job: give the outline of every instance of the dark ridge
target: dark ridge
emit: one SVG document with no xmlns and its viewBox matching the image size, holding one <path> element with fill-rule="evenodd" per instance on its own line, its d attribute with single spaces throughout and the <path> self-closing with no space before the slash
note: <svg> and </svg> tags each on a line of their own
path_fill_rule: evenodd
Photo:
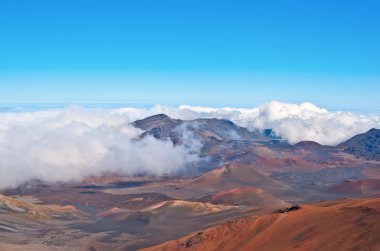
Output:
<svg viewBox="0 0 380 251">
<path fill-rule="evenodd" d="M 373 160 L 380 160 L 380 130 L 373 128 L 365 133 L 357 135 L 346 141 L 338 145 L 337 148 L 341 149 L 345 152 L 355 155 L 355 156 Z"/>
<path fill-rule="evenodd" d="M 152 116 L 151 116 L 144 119 L 142 120 L 147 121 L 158 120 L 171 119 L 168 115 L 164 114 L 157 114 Z"/>
<path fill-rule="evenodd" d="M 199 232 L 187 240 L 183 243 L 181 245 L 186 248 L 190 248 L 197 244 L 201 243 L 201 242 L 207 238 L 207 234 L 203 232 Z"/>
<path fill-rule="evenodd" d="M 298 205 L 296 205 L 288 208 L 276 210 L 275 213 L 279 213 L 283 214 L 281 213 L 286 213 L 288 212 L 300 210 L 302 208 Z"/>
<path fill-rule="evenodd" d="M 294 145 L 295 147 L 306 148 L 315 148 L 322 147 L 322 145 L 314 141 L 302 141 Z"/>
<path fill-rule="evenodd" d="M 169 128 L 175 127 L 183 122 L 182 120 L 173 119 L 168 116 L 164 114 L 158 114 L 146 118 L 141 120 L 138 120 L 132 123 L 131 124 L 136 127 L 146 131 L 156 128 L 164 127 Z"/>
<path fill-rule="evenodd" d="M 79 194 L 95 194 L 98 192 L 94 191 L 81 191 L 83 192 L 79 192 Z"/>
<path fill-rule="evenodd" d="M 226 119 L 208 118 L 203 118 L 192 120 L 186 120 L 173 119 L 164 114 L 156 114 L 158 115 L 151 116 L 144 119 L 133 122 L 132 125 L 145 131 L 140 136 L 141 139 L 147 136 L 152 136 L 157 139 L 162 140 L 170 140 L 174 145 L 181 144 L 186 145 L 188 139 L 184 137 L 183 130 L 187 131 L 197 139 L 201 141 L 204 147 L 203 150 L 211 147 L 224 141 L 235 140 L 257 141 L 268 142 L 271 138 L 266 137 L 260 132 L 252 132 L 245 128 L 238 125 L 233 122 Z"/>
</svg>

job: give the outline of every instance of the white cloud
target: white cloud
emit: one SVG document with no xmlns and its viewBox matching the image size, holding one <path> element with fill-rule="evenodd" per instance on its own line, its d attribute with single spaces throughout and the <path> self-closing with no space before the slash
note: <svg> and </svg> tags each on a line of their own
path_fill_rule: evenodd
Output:
<svg viewBox="0 0 380 251">
<path fill-rule="evenodd" d="M 335 145 L 344 141 L 360 133 L 365 132 L 374 127 L 380 129 L 380 117 L 372 115 L 359 115 L 348 112 L 330 112 L 325 109 L 320 108 L 310 103 L 294 104 L 284 103 L 273 101 L 272 102 L 250 109 L 226 108 L 211 110 L 207 108 L 185 106 L 181 106 L 179 110 L 187 111 L 191 111 L 203 117 L 221 117 L 229 119 L 241 126 L 251 129 L 257 129 L 261 130 L 269 128 L 273 129 L 276 133 L 294 144 L 300 141 L 307 140 L 315 141 L 322 144 Z"/>
<path fill-rule="evenodd" d="M 331 112 L 309 103 L 297 104 L 291 104 L 278 102 L 272 102 L 253 108 L 217 108 L 186 106 L 170 107 L 158 105 L 148 109 L 126 108 L 109 110 L 103 109 L 96 110 L 77 107 L 70 107 L 59 110 L 48 110 L 22 113 L 6 112 L 0 113 L 0 189 L 20 184 L 31 179 L 55 182 L 77 181 L 86 176 L 99 174 L 109 171 L 132 175 L 143 173 L 151 175 L 173 174 L 183 170 L 192 163 L 198 160 L 200 145 L 191 133 L 184 133 L 184 139 L 188 142 L 187 147 L 181 146 L 174 147 L 170 141 L 161 142 L 151 137 L 147 137 L 138 141 L 134 139 L 142 132 L 128 124 L 134 120 L 160 113 L 164 113 L 174 118 L 185 119 L 208 118 L 225 118 L 251 130 L 271 128 L 279 135 L 294 143 L 304 140 L 311 140 L 324 144 L 335 145 L 359 133 L 363 133 L 373 127 L 380 128 L 380 117 L 372 115 L 359 115 L 347 112 Z"/>
<path fill-rule="evenodd" d="M 135 138 L 142 132 L 128 124 L 132 122 L 126 114 L 119 114 L 105 110 L 87 110 L 75 107 L 71 107 L 60 111 L 47 111 L 28 113 L 6 113 L 0 114 L 0 189 L 15 186 L 32 179 L 37 179 L 49 182 L 56 182 L 78 181 L 84 177 L 90 175 L 97 175 L 108 171 L 131 175 L 142 174 L 154 175 L 171 174 L 181 171 L 189 164 L 199 159 L 195 148 L 189 150 L 181 146 L 174 147 L 170 141 L 159 141 L 152 137 L 146 137 L 140 141 Z"/>
<path fill-rule="evenodd" d="M 252 108 L 236 108 L 230 107 L 216 108 L 182 105 L 178 107 L 174 107 L 156 106 L 150 109 L 134 109 L 132 113 L 129 109 L 122 109 L 115 111 L 121 113 L 134 114 L 138 119 L 140 114 L 146 116 L 160 113 L 164 113 L 174 118 L 185 119 L 208 118 L 223 118 L 231 120 L 241 126 L 246 127 L 252 130 L 261 130 L 269 128 L 273 129 L 276 133 L 286 139 L 293 144 L 305 140 L 315 141 L 322 144 L 335 145 L 344 141 L 360 133 L 362 133 L 372 128 L 380 128 L 380 117 L 373 115 L 360 115 L 349 112 L 331 112 L 325 109 L 318 107 L 311 103 L 293 104 L 274 101 Z"/>
</svg>

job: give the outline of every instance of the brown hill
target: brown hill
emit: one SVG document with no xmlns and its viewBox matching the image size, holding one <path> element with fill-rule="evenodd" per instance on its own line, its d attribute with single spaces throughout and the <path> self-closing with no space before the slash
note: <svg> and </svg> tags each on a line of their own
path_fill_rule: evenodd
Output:
<svg viewBox="0 0 380 251">
<path fill-rule="evenodd" d="M 217 168 L 202 175 L 194 179 L 186 185 L 197 190 L 212 192 L 218 192 L 232 188 L 237 188 L 247 186 L 254 186 L 265 190 L 269 192 L 281 190 L 284 191 L 288 190 L 288 187 L 269 178 L 258 171 L 251 165 L 239 164 L 228 164 L 221 167 Z"/>
<path fill-rule="evenodd" d="M 294 145 L 295 147 L 300 148 L 319 148 L 326 147 L 316 142 L 312 141 L 301 141 Z"/>
<path fill-rule="evenodd" d="M 251 250 L 270 251 L 303 250 L 307 251 L 320 250 L 380 250 L 380 224 L 380 199 L 363 199 L 361 200 L 344 200 L 329 202 L 323 202 L 312 205 L 303 205 L 300 209 L 284 213 L 277 213 L 256 217 L 247 217 L 199 232 L 174 241 L 170 241 L 144 250 L 156 251 L 161 250 L 169 251 L 174 250 Z"/>
<path fill-rule="evenodd" d="M 150 246 L 172 239 L 180 238 L 180 237 L 196 231 L 220 224 L 227 218 L 236 218 L 242 214 L 239 207 L 220 205 L 214 205 L 209 203 L 195 202 L 180 200 L 171 200 L 158 203 L 138 211 L 128 211 L 115 208 L 105 211 L 97 215 L 103 217 L 100 220 L 92 224 L 83 226 L 83 229 L 93 232 L 107 232 L 111 231 L 116 234 L 131 235 L 139 235 L 139 240 L 132 243 L 125 243 L 125 250 L 135 250 L 139 248 Z M 103 250 L 110 250 L 108 249 L 100 249 Z"/>
<path fill-rule="evenodd" d="M 0 215 L 12 215 L 18 217 L 22 217 L 30 219 L 50 219 L 54 217 L 62 217 L 67 214 L 73 215 L 78 213 L 74 206 L 45 205 L 40 205 L 28 202 L 22 199 L 9 197 L 10 196 L 5 196 L 0 194 Z"/>
<path fill-rule="evenodd" d="M 220 205 L 215 205 L 208 203 L 197 202 L 193 202 L 181 200 L 170 200 L 172 201 L 167 201 L 159 203 L 155 205 L 146 208 L 141 212 L 147 212 L 156 216 L 159 214 L 171 214 L 173 210 L 176 215 L 181 210 L 181 217 L 188 216 L 195 216 L 211 214 L 220 212 L 226 210 L 233 209 L 233 207 L 226 206 Z"/>
<path fill-rule="evenodd" d="M 347 197 L 367 196 L 376 195 L 380 195 L 380 180 L 378 179 L 365 179 L 361 180 L 348 180 L 340 184 L 332 186 L 333 187 L 328 188 L 327 192 L 340 195 Z"/>
<path fill-rule="evenodd" d="M 309 162 L 296 155 L 291 155 L 293 156 L 288 156 L 280 158 L 272 157 L 260 157 L 253 161 L 255 168 L 262 173 L 269 176 L 271 174 L 275 173 L 290 172 L 294 172 L 310 170 L 318 170 L 323 166 L 313 163 Z"/>
<path fill-rule="evenodd" d="M 251 187 L 247 186 L 248 187 L 232 188 L 227 190 L 216 194 L 210 198 L 209 202 L 213 204 L 236 205 L 252 206 L 256 207 L 275 208 L 279 208 L 291 206 L 282 200 L 275 197 L 267 193 L 263 190 L 255 187 Z"/>
</svg>

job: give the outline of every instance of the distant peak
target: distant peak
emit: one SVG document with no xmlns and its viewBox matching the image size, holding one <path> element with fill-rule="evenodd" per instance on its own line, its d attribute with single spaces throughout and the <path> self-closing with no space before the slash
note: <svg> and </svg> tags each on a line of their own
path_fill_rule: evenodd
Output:
<svg viewBox="0 0 380 251">
<path fill-rule="evenodd" d="M 368 131 L 370 133 L 379 133 L 380 131 L 380 129 L 373 128 Z"/>
<path fill-rule="evenodd" d="M 135 121 L 134 123 L 149 122 L 160 121 L 173 120 L 170 117 L 165 114 L 155 114 L 157 115 L 150 116 L 140 120 Z"/>
<path fill-rule="evenodd" d="M 318 147 L 322 146 L 322 145 L 314 141 L 302 141 L 294 145 L 297 147 Z"/>
<path fill-rule="evenodd" d="M 153 119 L 151 120 L 156 119 L 171 119 L 168 115 L 164 114 L 158 114 L 145 118 L 148 119 Z"/>
<path fill-rule="evenodd" d="M 143 120 L 138 120 L 132 123 L 132 125 L 143 130 L 152 130 L 152 129 L 157 127 L 158 128 L 166 127 L 171 128 L 181 123 L 181 120 L 173 119 L 168 116 L 164 114 L 158 114 L 142 119 Z"/>
</svg>

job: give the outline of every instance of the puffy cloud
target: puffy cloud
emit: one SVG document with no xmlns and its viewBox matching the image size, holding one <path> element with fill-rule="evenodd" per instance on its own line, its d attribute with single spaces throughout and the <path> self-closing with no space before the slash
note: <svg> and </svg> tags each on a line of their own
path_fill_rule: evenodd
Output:
<svg viewBox="0 0 380 251">
<path fill-rule="evenodd" d="M 372 128 L 380 128 L 380 117 L 373 115 L 360 115 L 349 112 L 330 112 L 326 109 L 320 108 L 311 103 L 293 104 L 272 101 L 272 102 L 249 109 L 229 108 L 212 109 L 205 107 L 180 106 L 178 110 L 183 110 L 186 115 L 190 110 L 201 117 L 210 117 L 227 118 L 241 126 L 246 127 L 252 130 L 261 130 L 269 128 L 273 129 L 278 135 L 286 139 L 293 144 L 305 140 L 315 141 L 322 144 L 335 145 L 344 141 L 356 135 L 367 131 Z"/>
<path fill-rule="evenodd" d="M 78 107 L 71 107 L 55 110 L 44 110 L 33 112 L 0 112 L 0 189 L 18 185 L 32 179 L 55 182 L 77 181 L 88 175 L 97 175 L 106 172 L 115 172 L 131 175 L 144 174 L 153 175 L 174 174 L 185 170 L 199 160 L 198 155 L 201 145 L 190 132 L 186 132 L 186 127 L 177 128 L 182 131 L 186 142 L 185 146 L 174 146 L 170 141 L 159 141 L 151 137 L 147 137 L 141 140 L 135 138 L 142 132 L 130 125 L 132 121 L 163 112 L 171 117 L 187 120 L 201 118 L 225 118 L 252 130 L 262 130 L 270 127 L 279 135 L 293 143 L 305 140 L 311 140 L 324 144 L 335 145 L 355 135 L 366 131 L 373 127 L 380 128 L 380 117 L 373 115 L 360 115 L 348 112 L 332 112 L 318 107 L 310 103 L 296 104 L 283 103 L 275 101 L 252 108 L 216 108 L 189 106 L 184 105 L 176 107 L 172 107 L 157 105 L 151 108 L 141 109 L 128 107 L 117 109 L 86 109 Z"/>
<path fill-rule="evenodd" d="M 158 105 L 148 109 L 119 109 L 114 112 L 133 114 L 137 118 L 142 114 L 146 116 L 159 113 L 164 113 L 174 118 L 185 119 L 208 118 L 223 118 L 228 119 L 242 126 L 252 130 L 261 130 L 269 128 L 273 129 L 278 135 L 286 139 L 293 144 L 305 140 L 315 141 L 322 144 L 335 145 L 340 143 L 360 133 L 362 133 L 372 128 L 380 128 L 380 117 L 373 115 L 361 115 L 349 112 L 331 112 L 325 109 L 318 107 L 311 103 L 293 104 L 274 101 L 252 108 L 236 108 L 230 107 L 216 108 L 182 105 L 178 107 L 167 107 Z"/>
<path fill-rule="evenodd" d="M 105 110 L 87 110 L 76 107 L 71 107 L 60 111 L 46 111 L 27 113 L 6 113 L 0 114 L 0 189 L 19 185 L 28 180 L 37 179 L 48 182 L 60 182 L 77 181 L 89 175 L 98 175 L 108 171 L 131 175 L 143 174 L 152 175 L 174 174 L 184 170 L 189 165 L 198 160 L 197 148 L 188 149 L 182 146 L 174 146 L 170 141 L 159 141 L 152 137 L 146 137 L 140 141 L 135 139 L 142 131 L 131 126 L 129 117 L 125 114 L 119 114 Z"/>
</svg>

